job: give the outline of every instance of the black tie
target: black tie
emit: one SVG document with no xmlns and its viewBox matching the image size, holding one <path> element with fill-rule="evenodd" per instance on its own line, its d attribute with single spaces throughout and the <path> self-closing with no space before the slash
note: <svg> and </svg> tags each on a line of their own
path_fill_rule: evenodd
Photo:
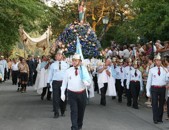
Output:
<svg viewBox="0 0 169 130">
<path fill-rule="evenodd" d="M 120 69 L 121 73 L 123 73 L 122 66 Z"/>
<path fill-rule="evenodd" d="M 61 70 L 61 62 L 59 62 L 59 70 Z"/>
<path fill-rule="evenodd" d="M 160 71 L 160 68 L 158 68 L 158 73 L 159 77 L 161 73 Z"/>
<path fill-rule="evenodd" d="M 77 77 L 78 73 L 78 68 L 75 68 L 75 74 Z"/>
<path fill-rule="evenodd" d="M 137 70 L 135 70 L 135 77 L 137 77 Z"/>
</svg>

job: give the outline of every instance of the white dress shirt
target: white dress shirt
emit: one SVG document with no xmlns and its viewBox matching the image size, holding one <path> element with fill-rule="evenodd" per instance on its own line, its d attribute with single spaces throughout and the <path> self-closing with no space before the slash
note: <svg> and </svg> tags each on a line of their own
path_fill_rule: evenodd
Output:
<svg viewBox="0 0 169 130">
<path fill-rule="evenodd" d="M 151 86 L 165 86 L 169 78 L 168 75 L 169 77 L 169 72 L 167 75 L 167 69 L 162 67 L 160 67 L 160 75 L 158 75 L 158 67 L 157 66 L 152 68 L 149 70 L 149 72 L 147 82 L 146 88 L 147 92 L 147 96 L 150 97 L 150 90 Z"/>
<path fill-rule="evenodd" d="M 115 68 L 116 74 L 116 79 L 124 79 L 124 67 L 122 66 L 118 66 Z M 121 73 L 121 69 L 122 67 L 122 71 Z"/>
<path fill-rule="evenodd" d="M 99 82 L 104 83 L 108 83 L 108 76 L 106 72 L 106 70 L 110 70 L 108 69 L 109 68 L 105 69 L 100 73 L 98 73 L 99 78 L 98 79 L 99 81 L 97 82 L 101 83 Z M 100 69 L 104 68 L 103 67 L 103 66 L 99 68 Z"/>
<path fill-rule="evenodd" d="M 0 65 L 1 63 L 4 69 L 6 68 L 7 72 L 8 70 L 8 65 L 6 60 L 4 59 L 0 61 Z"/>
<path fill-rule="evenodd" d="M 12 66 L 12 70 L 14 71 L 18 71 L 19 70 L 18 65 L 18 61 L 17 63 L 13 63 Z"/>
<path fill-rule="evenodd" d="M 124 86 L 124 82 L 123 84 L 124 80 L 124 67 L 122 66 L 118 66 L 115 68 L 116 76 L 115 78 L 118 79 L 122 80 L 121 81 L 121 86 Z M 122 71 L 121 73 L 121 69 L 122 67 Z"/>
<path fill-rule="evenodd" d="M 129 50 L 128 49 L 124 49 L 126 50 L 123 50 L 123 57 L 125 58 L 129 58 L 130 54 Z"/>
<path fill-rule="evenodd" d="M 127 80 L 127 89 L 129 89 L 130 80 L 131 81 L 139 81 L 140 83 L 140 88 L 142 92 L 143 88 L 143 85 L 142 74 L 138 69 L 134 69 L 134 67 L 130 72 L 128 77 Z M 138 75 L 135 75 L 135 71 L 137 74 Z"/>
<path fill-rule="evenodd" d="M 85 90 L 86 88 L 86 87 L 83 82 L 80 75 L 80 67 L 78 67 L 78 71 L 77 69 L 78 75 L 75 75 L 75 69 L 76 71 L 75 67 L 70 67 L 72 68 L 67 69 L 64 75 L 64 77 L 61 88 L 61 91 L 64 92 L 66 88 L 71 91 L 75 92 L 79 92 Z"/>
<path fill-rule="evenodd" d="M 56 61 L 52 64 L 51 65 L 49 69 L 48 82 L 49 83 L 51 83 L 53 80 L 62 81 L 66 71 L 69 67 L 69 63 L 68 65 L 65 61 L 60 61 L 60 64 L 59 61 Z M 59 69 L 59 63 L 61 67 L 61 69 Z"/>
<path fill-rule="evenodd" d="M 132 66 L 126 66 L 124 69 L 124 79 L 127 79 L 130 73 L 130 71 L 134 69 Z"/>
</svg>

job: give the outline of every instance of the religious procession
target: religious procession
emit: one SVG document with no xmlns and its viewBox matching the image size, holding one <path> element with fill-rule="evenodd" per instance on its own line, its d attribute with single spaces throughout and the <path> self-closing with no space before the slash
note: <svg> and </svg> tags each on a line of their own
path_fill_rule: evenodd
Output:
<svg viewBox="0 0 169 130">
<path fill-rule="evenodd" d="M 100 112 L 93 114 L 96 115 L 103 112 L 101 110 L 108 111 L 113 102 L 113 107 L 118 106 L 118 110 L 122 110 L 120 116 L 122 116 L 125 109 L 130 111 L 130 116 L 136 117 L 132 112 L 140 113 L 149 111 L 148 118 L 150 126 L 142 128 L 141 126 L 132 127 L 132 125 L 126 129 L 140 130 L 143 129 L 147 130 L 154 129 L 163 129 L 162 125 L 167 126 L 169 119 L 169 41 L 165 39 L 159 40 L 157 39 L 162 37 L 150 38 L 146 43 L 142 43 L 142 39 L 137 34 L 137 43 L 133 44 L 128 43 L 122 44 L 115 39 L 109 40 L 109 46 L 103 47 L 104 36 L 108 28 L 108 23 L 106 25 L 100 33 L 100 38 L 93 27 L 87 20 L 87 13 L 88 1 L 82 0 L 77 2 L 78 8 L 77 7 L 78 18 L 71 23 L 68 23 L 62 32 L 56 37 L 51 45 L 51 37 L 53 33 L 52 25 L 48 26 L 47 30 L 39 38 L 33 38 L 30 34 L 26 32 L 23 26 L 19 26 L 19 37 L 23 44 L 23 53 L 15 52 L 13 58 L 0 51 L 1 56 L 0 63 L 0 87 L 10 84 L 14 90 L 11 92 L 17 94 L 21 98 L 25 96 L 31 96 L 32 93 L 38 97 L 38 102 L 45 105 L 50 104 L 49 106 L 52 111 L 52 119 L 56 122 L 60 120 L 63 122 L 69 117 L 70 122 L 68 125 L 69 129 L 73 130 L 92 129 L 103 130 L 109 130 L 109 128 L 103 128 L 92 125 L 91 129 L 90 127 L 90 123 L 86 124 L 88 117 L 85 117 L 90 110 L 90 106 L 94 105 L 93 108 Z M 33 48 L 41 48 L 41 54 L 37 55 L 29 50 Z M 123 123 L 116 127 L 110 127 L 110 129 L 122 129 Z M 105 22 L 110 22 L 106 16 L 101 19 Z M 51 129 L 43 127 L 33 128 L 38 130 L 43 129 Z M 67 128 L 60 128 L 58 124 L 58 129 L 67 130 Z M 22 129 L 22 127 L 15 127 L 15 129 Z M 37 107 L 42 110 L 42 105 Z M 7 129 L 6 125 L 1 127 Z M 5 86 L 2 90 L 5 91 Z M 31 130 L 32 128 L 25 128 Z"/>
</svg>

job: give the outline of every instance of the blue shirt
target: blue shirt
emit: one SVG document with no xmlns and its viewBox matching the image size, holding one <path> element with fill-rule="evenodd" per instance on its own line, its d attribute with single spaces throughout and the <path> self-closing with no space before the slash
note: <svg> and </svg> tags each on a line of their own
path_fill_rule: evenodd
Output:
<svg viewBox="0 0 169 130">
<path fill-rule="evenodd" d="M 115 70 L 117 66 L 113 65 L 111 67 L 112 78 L 113 76 L 116 80 L 116 70 Z"/>
<path fill-rule="evenodd" d="M 44 61 L 40 63 L 40 69 L 45 68 L 45 67 L 47 64 L 48 63 Z"/>
<path fill-rule="evenodd" d="M 62 81 L 66 71 L 69 67 L 69 63 L 68 65 L 65 61 L 56 61 L 52 64 L 51 65 L 49 69 L 48 82 L 49 83 L 54 80 L 61 81 Z M 59 66 L 60 63 L 60 68 Z"/>
</svg>

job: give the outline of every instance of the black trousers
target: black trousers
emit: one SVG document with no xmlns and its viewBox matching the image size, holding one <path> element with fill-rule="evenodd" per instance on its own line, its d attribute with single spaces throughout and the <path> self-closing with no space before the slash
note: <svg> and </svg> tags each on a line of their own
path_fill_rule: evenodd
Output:
<svg viewBox="0 0 169 130">
<path fill-rule="evenodd" d="M 131 81 L 129 86 L 131 91 L 131 95 L 133 99 L 133 107 L 138 107 L 138 98 L 140 90 L 140 82 L 133 82 Z"/>
<path fill-rule="evenodd" d="M 71 130 L 78 130 L 82 128 L 84 115 L 86 104 L 87 95 L 86 97 L 86 91 L 82 92 L 83 93 L 78 93 L 72 92 L 68 90 L 68 97 L 70 105 L 71 115 L 71 124 L 72 122 Z"/>
<path fill-rule="evenodd" d="M 47 99 L 50 100 L 51 98 L 51 91 L 50 93 L 49 87 L 44 87 L 41 95 L 42 99 L 46 94 L 47 91 Z"/>
<path fill-rule="evenodd" d="M 35 83 L 37 75 L 37 71 L 35 71 L 33 77 L 33 86 Z"/>
<path fill-rule="evenodd" d="M 29 72 L 29 75 L 28 86 L 33 86 L 33 72 Z"/>
<path fill-rule="evenodd" d="M 5 67 L 4 72 L 4 81 L 6 81 L 7 75 L 7 69 Z"/>
<path fill-rule="evenodd" d="M 123 87 L 121 85 L 121 79 L 116 79 L 116 84 L 115 82 L 116 89 L 118 96 L 118 101 L 121 102 L 122 102 L 122 101 Z"/>
<path fill-rule="evenodd" d="M 17 84 L 18 72 L 19 71 L 12 71 L 12 83 L 16 85 Z"/>
<path fill-rule="evenodd" d="M 152 104 L 153 118 L 154 121 L 162 121 L 163 113 L 163 109 L 165 101 L 165 93 L 166 89 L 165 87 L 159 88 L 157 88 L 151 87 Z"/>
<path fill-rule="evenodd" d="M 7 75 L 7 79 L 10 79 L 11 69 L 8 69 Z"/>
<path fill-rule="evenodd" d="M 104 83 L 104 87 L 100 89 L 101 94 L 101 98 L 100 103 L 102 105 L 106 105 L 106 95 L 108 84 L 109 83 Z"/>
<path fill-rule="evenodd" d="M 127 79 L 124 79 L 123 83 L 124 85 L 124 86 L 123 90 L 124 88 L 123 92 L 126 94 L 127 94 L 126 90 L 127 92 L 127 84 L 126 86 Z"/>
<path fill-rule="evenodd" d="M 100 92 L 99 91 L 98 84 L 97 79 L 98 81 L 97 76 L 97 75 L 96 73 L 93 77 L 94 85 L 94 91 Z"/>
<path fill-rule="evenodd" d="M 132 100 L 131 89 L 129 88 L 130 89 L 126 89 L 127 99 L 127 106 L 131 106 L 132 102 Z"/>
<path fill-rule="evenodd" d="M 54 81 L 52 82 L 53 94 L 53 107 L 54 113 L 60 114 L 59 113 L 59 109 L 60 107 L 61 114 L 65 114 L 64 113 L 66 109 L 66 101 L 64 102 L 62 101 L 60 97 L 61 97 L 61 88 L 60 90 L 62 83 L 63 82 L 58 81 Z"/>
<path fill-rule="evenodd" d="M 169 98 L 168 96 L 167 103 L 167 115 L 169 118 Z"/>
</svg>

